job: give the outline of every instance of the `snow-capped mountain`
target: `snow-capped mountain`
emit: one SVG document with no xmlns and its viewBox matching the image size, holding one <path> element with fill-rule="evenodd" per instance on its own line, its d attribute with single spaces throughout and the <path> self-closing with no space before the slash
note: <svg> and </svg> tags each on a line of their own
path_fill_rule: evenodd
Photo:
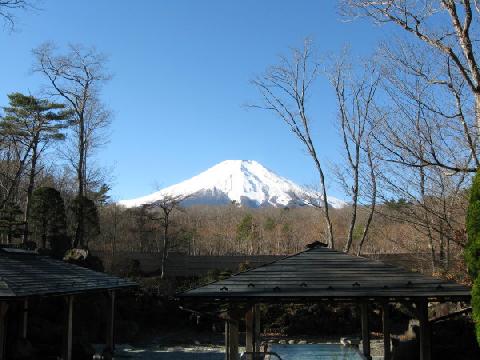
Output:
<svg viewBox="0 0 480 360">
<path fill-rule="evenodd" d="M 320 197 L 318 193 L 304 188 L 287 179 L 282 177 L 267 169 L 258 162 L 250 160 L 226 160 L 187 180 L 140 198 L 120 201 L 119 203 L 127 207 L 134 207 L 154 202 L 166 196 L 188 196 L 183 205 L 203 204 L 208 205 L 228 204 L 234 201 L 239 204 L 251 207 L 278 207 L 308 204 L 314 201 L 319 201 Z M 347 204 L 343 201 L 329 196 L 328 201 L 333 208 L 341 208 Z"/>
</svg>

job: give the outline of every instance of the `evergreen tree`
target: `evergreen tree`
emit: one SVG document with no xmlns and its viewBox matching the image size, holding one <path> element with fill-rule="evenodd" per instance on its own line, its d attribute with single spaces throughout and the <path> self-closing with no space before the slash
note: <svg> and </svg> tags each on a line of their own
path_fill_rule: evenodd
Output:
<svg viewBox="0 0 480 360">
<path fill-rule="evenodd" d="M 474 282 L 472 293 L 472 300 L 473 316 L 476 326 L 477 340 L 480 345 L 480 171 L 478 171 L 473 181 L 467 213 L 466 224 L 468 240 L 467 246 L 465 250 L 465 257 L 469 272 Z"/>
<path fill-rule="evenodd" d="M 32 195 L 31 212 L 31 216 L 34 238 L 40 243 L 40 247 L 45 248 L 49 245 L 54 256 L 61 257 L 70 246 L 70 240 L 67 235 L 65 208 L 63 199 L 60 194 L 56 189 L 49 187 L 42 187 L 35 190 Z"/>
<path fill-rule="evenodd" d="M 259 236 L 258 232 L 257 225 L 254 218 L 252 214 L 246 214 L 238 225 L 236 235 L 238 243 L 238 248 L 240 252 L 242 247 L 242 242 L 246 242 L 247 250 L 252 255 L 255 251 L 255 240 L 257 240 Z"/>
<path fill-rule="evenodd" d="M 7 244 L 11 244 L 14 239 L 19 239 L 23 231 L 24 223 L 22 219 L 22 212 L 20 208 L 17 203 L 11 202 L 6 202 L 0 212 L 0 233 L 2 238 L 2 242 L 6 242 Z"/>
<path fill-rule="evenodd" d="M 23 235 L 23 241 L 27 243 L 29 232 L 29 221 L 31 206 L 31 200 L 35 185 L 35 179 L 37 172 L 37 165 L 41 154 L 52 140 L 64 140 L 62 130 L 67 126 L 66 122 L 69 118 L 72 112 L 65 110 L 65 105 L 56 103 L 52 103 L 47 100 L 21 94 L 22 93 L 13 93 L 8 95 L 9 101 L 9 106 L 4 109 L 5 115 L 0 122 L 0 132 L 19 143 L 19 146 L 23 147 L 25 155 L 21 170 L 19 168 L 18 176 L 22 173 L 27 159 L 29 159 L 30 169 L 29 169 L 27 193 L 24 214 L 24 221 L 25 225 Z"/>
</svg>

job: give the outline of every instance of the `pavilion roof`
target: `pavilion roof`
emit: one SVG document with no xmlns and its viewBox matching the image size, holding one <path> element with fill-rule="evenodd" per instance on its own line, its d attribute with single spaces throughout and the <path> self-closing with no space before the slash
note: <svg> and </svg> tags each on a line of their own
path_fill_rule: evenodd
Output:
<svg viewBox="0 0 480 360">
<path fill-rule="evenodd" d="M 255 300 L 270 301 L 288 301 L 316 299 L 354 300 L 360 298 L 386 298 L 390 299 L 421 298 L 427 298 L 432 301 L 439 300 L 468 300 L 470 296 L 470 288 L 456 283 L 427 276 L 395 266 L 389 265 L 379 261 L 351 255 L 320 246 L 316 246 L 301 252 L 265 265 L 236 274 L 226 279 L 213 282 L 209 284 L 180 293 L 178 297 L 184 299 L 193 299 L 241 301 L 251 301 Z"/>
<path fill-rule="evenodd" d="M 0 299 L 6 299 L 23 298 L 33 296 L 67 295 L 93 291 L 109 290 L 133 287 L 137 284 L 129 280 L 120 278 L 85 268 L 46 256 L 42 256 L 31 252 L 21 251 L 10 249 L 0 249 Z"/>
</svg>

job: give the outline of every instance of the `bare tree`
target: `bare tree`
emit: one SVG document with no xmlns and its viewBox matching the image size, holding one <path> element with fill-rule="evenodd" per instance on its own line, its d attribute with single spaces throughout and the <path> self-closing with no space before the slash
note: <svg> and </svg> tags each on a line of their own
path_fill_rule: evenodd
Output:
<svg viewBox="0 0 480 360">
<path fill-rule="evenodd" d="M 89 138 L 92 139 L 92 135 L 88 136 L 88 125 L 92 118 L 97 117 L 97 112 L 100 107 L 99 92 L 103 84 L 110 79 L 105 69 L 106 57 L 92 48 L 85 48 L 81 46 L 70 45 L 68 53 L 62 55 L 58 55 L 55 48 L 52 44 L 45 44 L 33 50 L 36 60 L 34 71 L 42 74 L 48 79 L 50 86 L 47 91 L 50 95 L 62 98 L 72 110 L 74 114 L 73 126 L 76 137 L 77 152 L 78 156 L 75 167 L 77 175 L 78 197 L 83 198 L 87 191 L 87 183 L 86 176 L 87 170 L 86 163 L 89 147 Z M 84 224 L 83 207 L 79 206 L 78 215 L 79 222 L 76 228 L 74 246 L 84 245 Z"/>
<path fill-rule="evenodd" d="M 445 65 L 442 72 L 430 72 L 416 66 L 415 57 L 408 59 L 405 64 L 411 68 L 416 74 L 431 84 L 435 84 L 449 88 L 452 84 L 451 78 L 459 78 L 472 98 L 475 120 L 475 137 L 479 137 L 480 121 L 480 69 L 478 63 L 478 52 L 476 40 L 478 36 L 478 29 L 474 25 L 478 20 L 479 11 L 476 1 L 464 0 L 459 1 L 451 0 L 426 1 L 392 0 L 381 1 L 371 0 L 342 0 L 342 8 L 346 16 L 363 16 L 368 17 L 379 23 L 393 23 L 417 39 L 416 51 L 420 50 L 418 45 L 423 45 L 423 49 L 430 52 L 432 61 L 429 65 L 434 66 L 439 60 Z M 475 167 L 454 168 L 453 170 L 474 172 L 478 166 L 478 161 Z"/>
<path fill-rule="evenodd" d="M 360 187 L 361 175 L 365 168 L 370 169 L 371 181 L 365 182 L 372 186 L 371 211 L 364 228 L 359 247 L 360 250 L 366 238 L 373 216 L 373 210 L 375 206 L 376 179 L 374 169 L 372 149 L 370 145 L 376 116 L 375 96 L 379 83 L 379 74 L 373 66 L 365 65 L 361 74 L 357 75 L 348 62 L 345 53 L 340 60 L 336 62 L 332 71 L 328 74 L 336 95 L 338 107 L 338 121 L 344 149 L 346 156 L 346 171 L 337 171 L 347 193 L 351 196 L 351 214 L 347 240 L 343 250 L 348 253 L 352 245 L 355 227 L 357 223 L 357 213 L 360 200 L 362 196 Z"/>
<path fill-rule="evenodd" d="M 397 46 L 391 45 L 382 47 L 378 58 L 382 58 L 382 87 L 385 92 L 385 108 L 388 115 L 377 140 L 385 151 L 386 160 L 399 164 L 417 168 L 424 167 L 439 167 L 451 173 L 474 171 L 478 164 L 478 143 L 473 101 L 465 86 L 464 81 L 453 73 L 448 59 L 435 58 L 409 44 L 400 41 Z M 445 84 L 432 83 L 427 79 L 446 71 Z M 421 115 L 421 121 L 416 120 Z"/>
<path fill-rule="evenodd" d="M 150 214 L 150 220 L 158 221 L 163 231 L 162 259 L 161 264 L 161 279 L 165 278 L 166 274 L 166 264 L 170 247 L 170 237 L 171 217 L 172 213 L 181 209 L 181 203 L 188 198 L 187 196 L 181 195 L 172 196 L 166 195 L 160 199 L 152 203 L 143 205 L 144 209 Z"/>
<path fill-rule="evenodd" d="M 0 18 L 2 18 L 5 24 L 9 29 L 13 29 L 15 25 L 15 20 L 16 18 L 14 13 L 18 10 L 26 10 L 35 8 L 34 3 L 39 1 L 34 0 L 28 1 L 30 0 L 0 0 Z"/>
<path fill-rule="evenodd" d="M 322 209 L 327 228 L 327 239 L 329 247 L 334 248 L 334 239 L 333 228 L 330 216 L 325 176 L 318 152 L 313 140 L 311 132 L 311 118 L 307 111 L 307 100 L 312 87 L 319 75 L 319 65 L 313 57 L 310 40 L 306 40 L 303 49 L 294 49 L 290 58 L 281 57 L 279 65 L 270 67 L 264 74 L 252 80 L 252 84 L 257 88 L 262 98 L 262 104 L 251 106 L 258 108 L 265 109 L 273 112 L 286 123 L 290 130 L 303 144 L 314 163 L 319 175 Z"/>
</svg>

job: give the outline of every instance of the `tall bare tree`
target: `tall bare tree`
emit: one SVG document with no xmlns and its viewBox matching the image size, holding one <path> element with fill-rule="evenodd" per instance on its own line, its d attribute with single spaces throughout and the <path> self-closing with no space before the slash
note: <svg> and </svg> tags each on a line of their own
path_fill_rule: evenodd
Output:
<svg viewBox="0 0 480 360">
<path fill-rule="evenodd" d="M 43 74 L 48 80 L 50 85 L 47 91 L 50 95 L 61 98 L 72 110 L 74 114 L 73 126 L 76 137 L 76 145 L 78 157 L 75 166 L 77 175 L 78 197 L 82 199 L 87 193 L 86 166 L 87 152 L 89 148 L 88 127 L 89 119 L 96 111 L 101 103 L 99 99 L 101 87 L 110 77 L 105 68 L 106 57 L 92 48 L 86 48 L 82 46 L 70 45 L 68 52 L 59 55 L 54 45 L 48 43 L 36 48 L 33 52 L 36 58 L 33 71 Z M 83 206 L 79 205 L 78 223 L 75 232 L 74 246 L 82 246 L 84 242 L 84 221 Z"/>
<path fill-rule="evenodd" d="M 359 245 L 359 252 L 365 241 L 372 220 L 376 199 L 376 177 L 374 171 L 374 157 L 371 146 L 373 131 L 378 113 L 375 103 L 375 96 L 379 83 L 379 74 L 374 66 L 366 65 L 359 71 L 353 70 L 347 59 L 347 54 L 344 54 L 335 64 L 329 74 L 330 81 L 335 91 L 338 108 L 338 121 L 346 158 L 346 165 L 343 170 L 337 171 L 342 184 L 346 191 L 351 197 L 351 213 L 347 239 L 344 248 L 344 252 L 349 252 L 353 242 L 354 232 L 357 221 L 357 211 L 363 193 L 368 193 L 367 196 L 371 196 L 370 214 L 367 218 Z M 360 182 L 362 174 L 366 169 L 371 180 L 364 182 L 364 186 L 369 184 L 371 191 L 361 192 Z M 361 187 L 366 190 L 366 186 Z"/>
<path fill-rule="evenodd" d="M 281 57 L 278 65 L 272 66 L 262 75 L 255 78 L 252 83 L 258 90 L 262 98 L 261 104 L 251 106 L 271 111 L 284 121 L 290 130 L 305 147 L 313 162 L 318 173 L 321 196 L 322 210 L 327 229 L 327 239 L 329 247 L 334 248 L 334 233 L 330 215 L 324 170 L 311 133 L 312 120 L 307 110 L 307 101 L 313 86 L 319 75 L 320 70 L 318 62 L 314 59 L 310 41 L 306 39 L 303 49 L 293 49 L 290 57 Z"/>
</svg>

